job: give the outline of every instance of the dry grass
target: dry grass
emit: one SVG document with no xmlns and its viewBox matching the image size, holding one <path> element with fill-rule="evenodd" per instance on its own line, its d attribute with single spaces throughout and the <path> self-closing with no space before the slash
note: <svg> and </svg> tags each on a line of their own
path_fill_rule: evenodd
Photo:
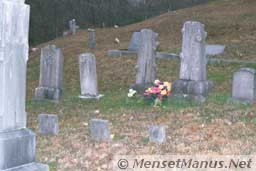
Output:
<svg viewBox="0 0 256 171">
<path fill-rule="evenodd" d="M 172 102 L 161 108 L 157 108 L 132 102 L 127 102 L 126 93 L 129 87 L 134 81 L 136 59 L 132 57 L 116 58 L 110 58 L 105 55 L 108 49 L 124 49 L 128 47 L 129 40 L 133 31 L 137 31 L 143 28 L 151 28 L 156 32 L 160 33 L 160 49 L 163 51 L 178 52 L 181 46 L 181 26 L 187 20 L 198 20 L 204 23 L 208 32 L 208 42 L 227 45 L 227 51 L 219 58 L 245 59 L 256 60 L 256 0 L 218 0 L 207 5 L 202 5 L 162 15 L 143 22 L 116 29 L 111 28 L 101 29 L 96 29 L 97 37 L 97 49 L 91 51 L 88 47 L 88 32 L 82 29 L 76 36 L 60 38 L 38 46 L 41 47 L 52 42 L 62 48 L 65 58 L 65 68 L 64 95 L 59 104 L 45 103 L 35 103 L 31 101 L 35 89 L 38 85 L 39 69 L 39 52 L 32 53 L 28 64 L 27 109 L 29 120 L 29 127 L 37 131 L 37 114 L 42 113 L 55 113 L 59 115 L 61 131 L 59 137 L 43 137 L 39 136 L 37 140 L 38 160 L 50 165 L 52 171 L 56 170 L 61 171 L 110 170 L 113 154 L 227 154 L 255 154 L 256 132 L 255 126 L 256 106 L 252 105 L 229 104 L 225 101 L 230 97 L 232 73 L 243 65 L 212 65 L 208 67 L 208 78 L 214 81 L 216 86 L 207 103 L 203 105 L 192 104 L 185 102 Z M 97 57 L 97 67 L 99 86 L 100 91 L 107 96 L 99 102 L 93 102 L 82 101 L 78 99 L 80 89 L 79 84 L 78 55 L 84 52 L 94 52 Z M 94 142 L 90 140 L 87 123 L 92 118 L 100 118 L 107 119 L 112 123 L 111 131 L 115 136 L 114 140 L 108 144 Z M 158 146 L 147 141 L 147 126 L 154 124 L 164 124 L 168 126 L 168 136 L 166 145 Z M 178 61 L 160 60 L 158 64 L 158 77 L 163 80 L 177 80 L 179 65 Z M 113 43 L 116 36 L 121 40 L 120 46 Z M 98 115 L 95 110 L 101 110 Z"/>
</svg>

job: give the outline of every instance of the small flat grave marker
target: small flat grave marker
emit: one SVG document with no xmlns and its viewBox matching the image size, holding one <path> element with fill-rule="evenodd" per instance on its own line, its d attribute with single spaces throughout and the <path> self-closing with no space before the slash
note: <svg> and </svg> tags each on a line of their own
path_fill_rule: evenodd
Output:
<svg viewBox="0 0 256 171">
<path fill-rule="evenodd" d="M 232 99 L 235 100 L 252 103 L 256 102 L 256 70 L 251 68 L 242 68 L 236 72 L 235 73 L 233 77 L 233 82 L 232 95 Z"/>
<path fill-rule="evenodd" d="M 206 54 L 209 55 L 218 55 L 224 53 L 226 47 L 224 45 L 220 45 L 216 44 L 214 45 L 206 45 Z"/>
<path fill-rule="evenodd" d="M 166 127 L 164 126 L 150 126 L 149 129 L 149 138 L 150 142 L 153 142 L 157 143 L 162 144 L 166 142 Z"/>
<path fill-rule="evenodd" d="M 49 114 L 40 114 L 38 117 L 39 126 L 39 130 L 40 134 L 45 136 L 50 135 L 58 135 L 59 131 L 58 121 L 58 117 L 57 115 Z"/>
<path fill-rule="evenodd" d="M 109 142 L 111 138 L 109 128 L 109 122 L 106 120 L 96 119 L 92 119 L 90 122 L 90 131 L 91 137 L 93 140 L 100 141 L 104 141 Z"/>
</svg>

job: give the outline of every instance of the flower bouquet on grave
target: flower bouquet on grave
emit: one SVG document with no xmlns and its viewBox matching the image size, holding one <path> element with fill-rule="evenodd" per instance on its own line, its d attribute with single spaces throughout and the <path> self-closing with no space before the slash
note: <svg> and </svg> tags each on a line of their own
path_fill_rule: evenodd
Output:
<svg viewBox="0 0 256 171">
<path fill-rule="evenodd" d="M 153 102 L 154 106 L 154 107 L 161 106 L 163 101 L 167 99 L 168 95 L 169 97 L 171 93 L 171 83 L 169 82 L 162 82 L 158 80 L 156 80 L 153 86 L 145 90 L 144 95 L 145 99 L 149 101 Z"/>
</svg>

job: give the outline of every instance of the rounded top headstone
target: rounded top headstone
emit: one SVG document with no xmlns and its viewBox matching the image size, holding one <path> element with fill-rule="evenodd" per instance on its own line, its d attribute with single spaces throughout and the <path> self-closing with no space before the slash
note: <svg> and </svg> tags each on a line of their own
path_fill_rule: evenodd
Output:
<svg viewBox="0 0 256 171">
<path fill-rule="evenodd" d="M 89 57 L 96 56 L 92 53 L 83 53 L 78 56 L 82 57 Z"/>
<path fill-rule="evenodd" d="M 92 53 L 83 53 L 79 55 L 79 59 L 80 63 L 83 62 L 85 62 L 89 60 L 90 61 L 94 61 L 95 59 L 95 55 Z"/>
<path fill-rule="evenodd" d="M 88 31 L 91 32 L 95 32 L 95 29 L 89 28 L 88 27 Z"/>
<path fill-rule="evenodd" d="M 50 49 L 55 50 L 57 49 L 56 45 L 50 44 L 52 45 L 45 46 Z"/>
<path fill-rule="evenodd" d="M 252 68 L 242 68 L 237 71 L 238 72 L 248 72 L 254 74 L 256 74 L 256 70 Z"/>
<path fill-rule="evenodd" d="M 196 21 L 186 21 L 183 26 L 182 31 L 182 33 L 184 33 L 186 28 L 190 28 L 194 30 L 194 33 L 196 31 L 200 32 L 200 30 L 204 31 L 205 27 L 205 25 L 200 22 Z M 205 36 L 206 38 L 207 34 L 205 31 Z"/>
</svg>

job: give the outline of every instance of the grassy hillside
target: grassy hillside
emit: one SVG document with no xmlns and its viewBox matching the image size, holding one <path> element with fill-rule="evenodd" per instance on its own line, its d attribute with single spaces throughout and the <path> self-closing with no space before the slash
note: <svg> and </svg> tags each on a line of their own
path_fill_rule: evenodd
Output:
<svg viewBox="0 0 256 171">
<path fill-rule="evenodd" d="M 111 157 L 116 153 L 129 154 L 193 154 L 197 153 L 206 154 L 256 154 L 256 147 L 256 129 L 255 125 L 256 121 L 256 106 L 226 103 L 231 94 L 232 78 L 233 72 L 246 65 L 233 65 L 221 64 L 208 66 L 208 79 L 214 81 L 215 87 L 206 104 L 200 105 L 187 102 L 170 101 L 163 108 L 154 108 L 141 102 L 127 100 L 126 96 L 129 86 L 135 82 L 135 69 L 136 59 L 132 57 L 114 58 L 107 57 L 107 49 L 127 49 L 132 32 L 145 28 L 150 28 L 159 33 L 160 45 L 159 50 L 178 53 L 181 47 L 181 29 L 184 22 L 188 20 L 198 20 L 205 24 L 208 35 L 207 42 L 211 44 L 225 44 L 227 48 L 225 54 L 216 57 L 228 59 L 256 60 L 256 0 L 217 0 L 211 3 L 164 14 L 143 22 L 119 28 L 96 29 L 97 39 L 97 47 L 94 51 L 88 48 L 88 34 L 87 30 L 81 30 L 76 36 L 60 38 L 38 46 L 39 48 L 51 43 L 63 49 L 65 58 L 64 75 L 64 93 L 60 103 L 36 103 L 31 101 L 35 89 L 38 85 L 40 56 L 39 51 L 31 53 L 28 65 L 27 92 L 27 109 L 29 121 L 29 127 L 37 131 L 37 114 L 42 113 L 55 113 L 59 115 L 61 131 L 59 137 L 38 137 L 38 158 L 41 162 L 48 163 L 53 170 L 109 170 Z M 85 52 L 92 52 L 96 54 L 99 89 L 106 96 L 100 101 L 82 101 L 77 97 L 80 93 L 78 55 Z M 97 144 L 90 140 L 87 121 L 91 118 L 101 118 L 110 120 L 112 133 L 115 137 L 111 144 Z M 164 124 L 168 126 L 168 133 L 167 144 L 159 146 L 149 143 L 147 137 L 147 126 L 153 124 Z M 163 60 L 158 60 L 158 78 L 162 80 L 171 81 L 178 79 L 179 61 Z M 113 42 L 117 36 L 120 40 L 120 46 Z M 256 68 L 255 64 L 247 66 Z"/>
</svg>

